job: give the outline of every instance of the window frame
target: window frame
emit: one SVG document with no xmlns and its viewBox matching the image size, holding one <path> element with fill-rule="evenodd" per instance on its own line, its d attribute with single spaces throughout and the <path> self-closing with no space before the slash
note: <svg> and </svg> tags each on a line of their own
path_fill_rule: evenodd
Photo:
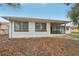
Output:
<svg viewBox="0 0 79 59">
<path fill-rule="evenodd" d="M 47 23 L 35 22 L 35 32 L 47 32 Z M 43 27 L 45 26 L 45 29 L 43 29 Z M 40 29 L 42 27 L 42 29 Z M 38 24 L 38 27 L 37 24 Z M 40 27 L 40 26 L 42 26 Z"/>
<path fill-rule="evenodd" d="M 14 22 L 14 32 L 29 32 L 29 22 Z M 18 30 L 16 29 L 16 25 L 18 23 L 19 26 L 19 29 Z M 24 25 L 26 23 L 26 25 Z M 27 26 L 26 26 L 27 25 Z M 26 28 L 25 27 L 26 27 Z M 25 28 L 25 29 L 24 29 Z"/>
</svg>

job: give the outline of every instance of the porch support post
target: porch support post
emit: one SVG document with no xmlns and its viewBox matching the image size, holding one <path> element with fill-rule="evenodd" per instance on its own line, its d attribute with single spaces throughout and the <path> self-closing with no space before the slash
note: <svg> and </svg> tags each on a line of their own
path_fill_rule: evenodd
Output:
<svg viewBox="0 0 79 59">
<path fill-rule="evenodd" d="M 66 22 L 64 25 L 64 34 L 66 34 Z"/>
</svg>

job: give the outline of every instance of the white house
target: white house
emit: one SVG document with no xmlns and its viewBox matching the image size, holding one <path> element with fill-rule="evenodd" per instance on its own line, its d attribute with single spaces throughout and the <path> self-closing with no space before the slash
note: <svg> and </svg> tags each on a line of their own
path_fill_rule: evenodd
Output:
<svg viewBox="0 0 79 59">
<path fill-rule="evenodd" d="M 4 19 L 6 19 L 10 21 L 9 26 L 9 38 L 23 38 L 36 37 L 45 37 L 55 34 L 64 34 L 69 33 L 67 29 L 66 31 L 66 24 L 70 22 L 68 21 L 55 20 L 47 19 L 33 18 L 19 17 L 15 17 L 3 16 Z"/>
</svg>

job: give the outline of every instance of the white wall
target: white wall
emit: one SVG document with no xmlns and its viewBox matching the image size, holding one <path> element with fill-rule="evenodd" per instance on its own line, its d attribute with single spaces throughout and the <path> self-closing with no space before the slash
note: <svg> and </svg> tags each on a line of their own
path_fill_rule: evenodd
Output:
<svg viewBox="0 0 79 59">
<path fill-rule="evenodd" d="M 9 23 L 9 38 L 29 38 L 29 37 L 44 37 L 44 36 L 47 36 L 50 35 L 50 23 L 47 23 L 47 32 L 35 32 L 35 22 L 29 22 L 29 31 L 28 32 L 14 32 L 14 22 L 11 22 Z M 12 27 L 12 29 L 11 28 Z M 11 31 L 12 30 L 12 31 Z"/>
<path fill-rule="evenodd" d="M 71 30 L 70 26 L 68 31 L 67 28 L 65 32 L 67 33 L 65 34 L 70 34 L 71 33 L 70 28 Z"/>
<path fill-rule="evenodd" d="M 9 37 L 10 39 L 12 35 L 11 34 L 11 30 L 12 22 L 9 22 Z"/>
</svg>

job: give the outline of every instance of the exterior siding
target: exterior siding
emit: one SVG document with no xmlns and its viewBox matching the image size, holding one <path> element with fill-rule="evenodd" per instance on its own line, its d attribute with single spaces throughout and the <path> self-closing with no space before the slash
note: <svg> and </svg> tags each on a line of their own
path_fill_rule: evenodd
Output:
<svg viewBox="0 0 79 59">
<path fill-rule="evenodd" d="M 50 23 L 47 23 L 47 31 L 45 32 L 35 32 L 35 22 L 29 22 L 29 31 L 27 32 L 14 32 L 14 22 L 10 22 L 9 27 L 9 38 L 23 38 L 36 37 L 42 37 L 50 35 Z"/>
</svg>

